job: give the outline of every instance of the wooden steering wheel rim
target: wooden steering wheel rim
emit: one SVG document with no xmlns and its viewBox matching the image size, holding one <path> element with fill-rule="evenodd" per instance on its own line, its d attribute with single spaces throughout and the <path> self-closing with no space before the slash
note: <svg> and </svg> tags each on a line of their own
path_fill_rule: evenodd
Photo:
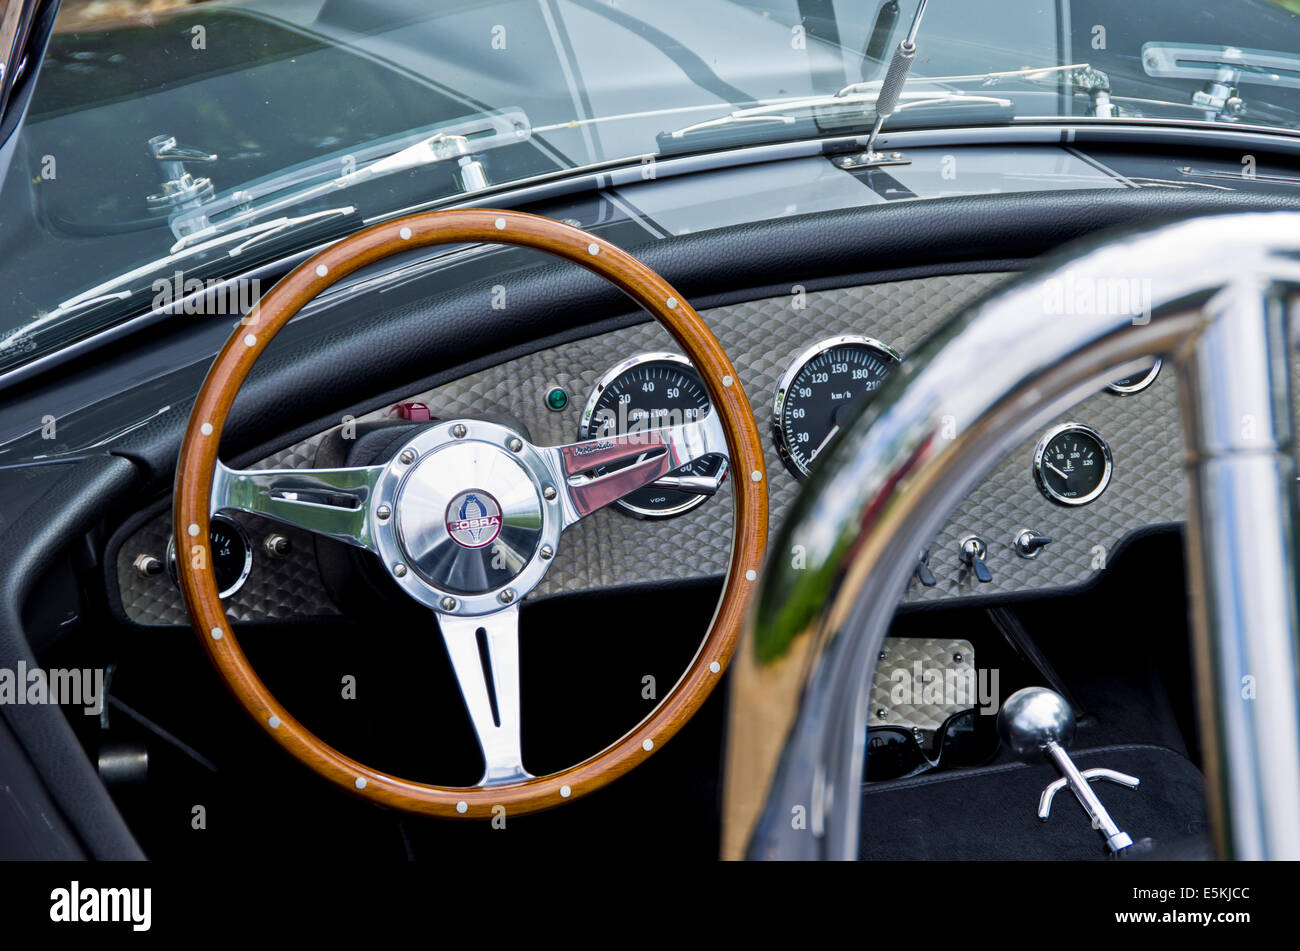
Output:
<svg viewBox="0 0 1300 951">
<path fill-rule="evenodd" d="M 715 337 L 692 307 L 659 275 L 616 246 L 586 232 L 543 217 L 488 208 L 424 213 L 375 225 L 338 242 L 293 270 L 257 303 L 219 352 L 194 404 L 180 451 L 175 487 L 174 536 L 198 544 L 208 544 L 209 510 L 220 437 L 231 405 L 256 360 L 275 335 L 301 308 L 338 280 L 371 263 L 412 248 L 449 243 L 498 243 L 537 249 L 575 262 L 621 288 L 671 333 L 700 372 L 726 436 L 735 503 L 732 553 L 723 592 L 710 628 L 690 666 L 657 707 L 634 728 L 601 752 L 559 773 L 488 787 L 442 787 L 403 779 L 359 763 L 320 740 L 283 707 L 255 673 L 234 634 L 221 603 L 213 571 L 193 567 L 191 558 L 177 558 L 178 576 L 190 618 L 209 657 L 240 704 L 280 746 L 308 767 L 349 793 L 390 808 L 427 815 L 476 818 L 492 817 L 495 805 L 517 814 L 542 810 L 585 795 L 622 776 L 663 746 L 702 705 L 728 666 L 761 564 L 768 524 L 766 478 L 759 433 L 737 374 Z"/>
</svg>

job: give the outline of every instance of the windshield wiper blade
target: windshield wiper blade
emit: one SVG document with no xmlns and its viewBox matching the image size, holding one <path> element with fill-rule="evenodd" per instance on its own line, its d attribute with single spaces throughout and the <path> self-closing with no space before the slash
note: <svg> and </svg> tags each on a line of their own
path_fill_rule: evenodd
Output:
<svg viewBox="0 0 1300 951">
<path fill-rule="evenodd" d="M 456 162 L 456 178 L 463 194 L 490 187 L 486 173 L 478 155 L 491 149 L 528 142 L 533 132 L 524 111 L 510 108 L 454 121 L 401 136 L 395 149 L 392 142 L 358 148 L 342 158 L 350 164 L 369 163 L 351 169 L 340 165 L 340 158 L 316 162 L 306 168 L 298 168 L 259 182 L 246 184 L 222 196 L 172 216 L 171 227 L 178 240 L 171 248 L 174 252 L 242 228 L 265 217 L 389 175 L 446 162 Z"/>
<path fill-rule="evenodd" d="M 327 241 L 355 230 L 360 222 L 355 206 L 342 206 L 299 216 L 278 218 L 213 238 L 200 245 L 180 249 L 92 287 L 0 337 L 0 370 L 23 360 L 25 354 L 48 348 L 46 341 L 86 337 L 117 322 L 124 311 L 152 311 L 162 315 L 186 312 L 189 300 L 219 291 L 230 283 L 230 261 L 255 249 L 264 255 L 273 253 L 274 246 L 288 240 L 297 245 Z M 156 302 L 162 282 L 166 303 Z"/>
<path fill-rule="evenodd" d="M 56 309 L 46 314 L 43 318 L 56 318 L 114 299 L 123 300 L 131 296 L 130 286 L 166 267 L 175 267 L 230 243 L 237 242 L 224 253 L 234 258 L 261 241 L 309 226 L 356 215 L 357 209 L 353 206 L 342 206 L 293 217 L 283 217 L 250 225 L 237 231 L 211 237 L 200 245 L 174 246 L 168 254 L 110 279 L 60 303 Z"/>
</svg>

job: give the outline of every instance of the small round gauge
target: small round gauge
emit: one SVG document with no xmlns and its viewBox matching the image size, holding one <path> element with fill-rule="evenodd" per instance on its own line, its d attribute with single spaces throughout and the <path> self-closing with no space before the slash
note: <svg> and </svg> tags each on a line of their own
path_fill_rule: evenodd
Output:
<svg viewBox="0 0 1300 951">
<path fill-rule="evenodd" d="M 1108 384 L 1107 390 L 1118 395 L 1132 395 L 1145 389 L 1153 383 L 1158 375 L 1162 366 L 1162 358 L 1156 358 L 1145 368 L 1124 378 Z"/>
<path fill-rule="evenodd" d="M 670 352 L 641 353 L 615 366 L 602 377 L 588 399 L 580 424 L 580 438 L 589 439 L 694 422 L 712 411 L 709 396 L 700 376 L 687 358 Z M 727 457 L 712 453 L 673 471 L 655 483 L 628 494 L 614 504 L 623 512 L 642 518 L 665 518 L 680 515 L 701 505 L 720 486 L 726 475 Z"/>
<path fill-rule="evenodd" d="M 1077 506 L 1092 502 L 1101 495 L 1110 481 L 1112 470 L 1112 458 L 1109 446 L 1097 431 L 1077 423 L 1066 423 L 1047 431 L 1038 444 L 1034 460 L 1034 475 L 1039 488 L 1048 499 L 1060 505 Z"/>
<path fill-rule="evenodd" d="M 798 479 L 806 478 L 815 459 L 830 443 L 852 416 L 854 408 L 878 389 L 901 358 L 895 350 L 873 338 L 857 335 L 844 335 L 821 341 L 800 354 L 782 377 L 775 398 L 773 418 L 775 442 L 783 462 Z"/>
<path fill-rule="evenodd" d="M 211 540 L 211 560 L 220 597 L 225 598 L 237 592 L 247 579 L 251 569 L 253 557 L 252 548 L 247 535 L 241 526 L 231 518 L 219 514 L 213 516 L 210 521 L 209 535 Z M 175 540 L 173 536 L 168 543 L 166 554 L 166 562 L 173 581 L 178 581 Z"/>
</svg>

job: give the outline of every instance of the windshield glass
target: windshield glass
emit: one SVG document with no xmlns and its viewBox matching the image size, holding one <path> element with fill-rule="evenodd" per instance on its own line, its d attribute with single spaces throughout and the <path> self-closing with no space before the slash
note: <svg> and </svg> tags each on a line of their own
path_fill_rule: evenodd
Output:
<svg viewBox="0 0 1300 951">
<path fill-rule="evenodd" d="M 784 140 L 870 132 L 879 84 L 917 9 L 917 0 L 504 0 L 487 4 L 428 0 L 258 0 L 192 3 L 64 0 L 24 125 L 0 152 L 0 371 L 177 299 L 198 286 L 348 232 L 369 221 L 477 191 L 592 166 Z M 1069 2 L 930 0 L 919 30 L 914 67 L 886 131 L 1083 116 L 1104 120 L 1143 118 L 1300 128 L 1300 54 L 1300 0 L 1235 0 L 1192 11 L 1183 0 Z"/>
</svg>

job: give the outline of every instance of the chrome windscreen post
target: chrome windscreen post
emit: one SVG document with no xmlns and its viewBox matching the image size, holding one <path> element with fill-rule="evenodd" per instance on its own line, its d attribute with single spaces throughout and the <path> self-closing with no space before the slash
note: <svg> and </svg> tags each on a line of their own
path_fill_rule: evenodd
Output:
<svg viewBox="0 0 1300 951">
<path fill-rule="evenodd" d="M 1193 638 L 1202 742 L 1206 749 L 1207 789 L 1218 854 L 1225 859 L 1300 859 L 1300 805 L 1294 794 L 1300 787 L 1300 704 L 1297 587 L 1297 510 L 1286 298 L 1279 287 L 1248 277 L 1223 287 L 1206 306 L 1211 321 L 1192 347 L 1178 357 L 1191 498 L 1187 546 L 1193 605 Z"/>
</svg>

